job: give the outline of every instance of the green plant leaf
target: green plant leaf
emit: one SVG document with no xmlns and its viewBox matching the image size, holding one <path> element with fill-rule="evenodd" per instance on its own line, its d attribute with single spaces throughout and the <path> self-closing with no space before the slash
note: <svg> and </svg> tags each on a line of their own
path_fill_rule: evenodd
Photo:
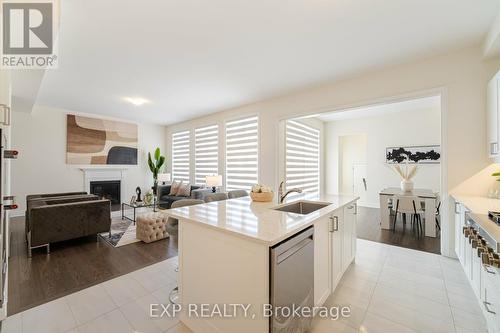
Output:
<svg viewBox="0 0 500 333">
<path fill-rule="evenodd" d="M 492 176 L 500 176 L 500 172 L 496 172 L 492 174 L 490 175 Z"/>
<path fill-rule="evenodd" d="M 156 166 L 158 170 L 159 171 L 162 167 L 165 161 L 165 157 L 164 156 L 160 156 L 158 161 L 157 162 Z"/>
<path fill-rule="evenodd" d="M 156 148 L 156 149 L 154 154 L 155 160 L 159 160 L 160 158 L 160 148 Z"/>
<path fill-rule="evenodd" d="M 153 172 L 154 174 L 155 170 L 155 166 L 151 158 L 151 155 L 148 151 L 148 165 L 152 173 Z"/>
</svg>

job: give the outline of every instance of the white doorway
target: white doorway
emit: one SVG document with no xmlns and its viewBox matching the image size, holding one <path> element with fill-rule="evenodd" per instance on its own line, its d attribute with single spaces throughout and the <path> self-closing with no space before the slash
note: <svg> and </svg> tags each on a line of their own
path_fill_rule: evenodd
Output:
<svg viewBox="0 0 500 333">
<path fill-rule="evenodd" d="M 310 122 L 314 121 L 320 123 L 322 148 L 322 194 L 354 194 L 359 197 L 358 226 L 358 237 L 375 241 L 388 242 L 392 245 L 401 246 L 440 254 L 441 247 L 440 236 L 417 237 L 398 218 L 397 229 L 394 234 L 391 230 L 379 227 L 382 217 L 380 210 L 380 192 L 390 187 L 399 188 L 401 179 L 391 168 L 388 152 L 391 147 L 436 147 L 445 146 L 444 136 L 442 132 L 442 96 L 436 93 L 425 96 L 416 94 L 413 98 L 408 96 L 388 100 L 369 105 L 336 110 L 297 118 Z M 442 161 L 425 163 L 419 163 L 418 171 L 413 180 L 416 188 L 436 193 L 445 194 L 446 174 L 443 174 L 447 159 L 443 156 Z M 446 250 L 447 244 L 448 224 L 442 222 L 443 243 Z M 447 217 L 447 202 L 443 202 L 439 214 L 444 221 Z"/>
<path fill-rule="evenodd" d="M 355 194 L 360 196 L 359 205 L 366 205 L 367 183 L 367 137 L 364 133 L 358 135 L 345 135 L 339 137 L 339 192 L 346 194 Z"/>
<path fill-rule="evenodd" d="M 426 237 L 422 237 L 413 231 L 411 223 L 405 223 L 403 216 L 394 214 L 387 204 L 383 204 L 379 193 L 388 189 L 400 187 L 401 177 L 391 168 L 396 163 L 405 168 L 401 161 L 393 162 L 389 153 L 392 146 L 402 150 L 409 150 L 413 147 L 421 147 L 440 150 L 441 140 L 441 102 L 440 95 L 417 99 L 357 108 L 320 115 L 319 119 L 325 121 L 325 150 L 334 154 L 326 157 L 326 188 L 334 194 L 337 186 L 338 193 L 354 194 L 360 197 L 359 203 L 357 231 L 360 238 L 436 253 L 440 253 L 440 234 L 433 232 L 435 220 L 433 216 L 427 219 Z M 441 192 L 441 166 L 439 161 L 418 162 L 418 171 L 412 179 L 417 189 L 433 194 Z M 391 224 L 380 224 L 388 212 Z M 428 211 L 435 214 L 436 208 L 430 205 Z"/>
</svg>

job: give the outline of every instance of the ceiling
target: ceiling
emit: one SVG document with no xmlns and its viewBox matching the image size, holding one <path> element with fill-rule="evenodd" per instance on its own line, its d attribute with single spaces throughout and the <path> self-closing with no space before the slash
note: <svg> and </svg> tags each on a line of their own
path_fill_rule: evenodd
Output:
<svg viewBox="0 0 500 333">
<path fill-rule="evenodd" d="M 432 108 L 440 110 L 441 104 L 441 96 L 433 96 L 431 97 L 426 97 L 420 98 L 397 102 L 386 103 L 349 109 L 321 114 L 314 117 L 315 118 L 326 122 L 350 119 L 355 119 L 367 117 L 376 117 L 401 112 L 412 112 L 420 110 Z"/>
<path fill-rule="evenodd" d="M 149 123 L 170 124 L 207 114 L 289 93 L 305 87 L 327 81 L 332 81 L 368 70 L 442 53 L 481 42 L 500 9 L 500 0 L 383 0 L 291 0 L 286 2 L 275 0 L 140 0 L 63 0 L 61 4 L 61 26 L 59 38 L 59 69 L 46 71 L 36 100 L 37 104 Z M 137 106 L 124 101 L 123 97 L 138 97 L 150 100 L 148 104 Z M 22 88 L 12 93 L 22 95 Z"/>
</svg>

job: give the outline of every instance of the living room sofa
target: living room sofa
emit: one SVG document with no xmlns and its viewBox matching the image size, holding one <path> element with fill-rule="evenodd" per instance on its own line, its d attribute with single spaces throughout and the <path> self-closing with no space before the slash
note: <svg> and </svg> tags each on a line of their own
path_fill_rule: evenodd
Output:
<svg viewBox="0 0 500 333">
<path fill-rule="evenodd" d="M 165 209 L 171 209 L 171 204 L 175 201 L 189 198 L 192 199 L 204 200 L 205 194 L 212 192 L 210 188 L 203 188 L 200 186 L 195 185 L 191 185 L 190 192 L 190 196 L 173 196 L 169 195 L 171 187 L 171 185 L 159 185 L 157 194 L 158 200 L 158 207 Z"/>
<path fill-rule="evenodd" d="M 102 232 L 110 231 L 111 223 L 111 204 L 109 200 L 101 200 L 97 195 L 89 195 L 84 192 L 75 192 L 71 193 L 62 193 L 51 195 L 39 195 L 27 196 L 26 208 L 26 237 L 28 244 L 28 256 L 31 257 L 31 252 L 33 248 L 46 246 L 49 254 L 51 243 L 92 235 L 96 235 Z"/>
<path fill-rule="evenodd" d="M 79 191 L 81 192 L 65 192 L 59 193 L 41 194 L 37 194 L 27 195 L 26 198 L 25 224 L 26 228 L 25 229 L 27 234 L 28 229 L 29 211 L 32 200 L 33 202 L 38 199 L 49 199 L 59 197 L 65 197 L 72 196 L 70 197 L 88 195 L 87 192 Z"/>
</svg>

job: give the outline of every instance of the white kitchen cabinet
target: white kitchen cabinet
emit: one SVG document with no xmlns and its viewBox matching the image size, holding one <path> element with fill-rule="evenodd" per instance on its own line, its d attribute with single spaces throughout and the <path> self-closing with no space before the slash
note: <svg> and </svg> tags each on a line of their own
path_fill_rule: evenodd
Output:
<svg viewBox="0 0 500 333">
<path fill-rule="evenodd" d="M 463 233 L 463 229 L 465 225 L 465 214 L 466 210 L 464 206 L 458 202 L 455 202 L 455 251 L 460 262 L 465 266 L 465 247 L 466 239 Z"/>
<path fill-rule="evenodd" d="M 476 230 L 481 227 L 478 221 L 474 218 L 474 214 L 470 215 L 468 210 L 464 203 L 456 201 L 455 206 L 455 250 L 466 275 L 479 303 L 483 313 L 486 319 L 489 333 L 500 333 L 500 269 L 483 263 L 482 259 L 478 255 L 477 247 L 475 249 L 467 236 L 466 238 L 462 231 L 464 226 L 471 226 Z"/>
<path fill-rule="evenodd" d="M 455 252 L 459 260 L 462 261 L 462 253 L 460 250 L 461 246 L 462 230 L 462 226 L 461 211 L 462 207 L 459 202 L 455 202 L 455 243 Z"/>
<path fill-rule="evenodd" d="M 315 306 L 321 306 L 327 299 L 331 292 L 330 280 L 331 242 L 330 238 L 331 232 L 331 223 L 330 216 L 326 216 L 316 222 L 314 226 L 314 295 L 314 300 Z"/>
<path fill-rule="evenodd" d="M 469 244 L 469 239 L 464 237 L 464 245 L 465 243 L 464 250 L 464 260 L 463 267 L 465 271 L 466 275 L 469 280 L 471 280 L 472 262 L 472 252 L 473 250 L 470 243 Z"/>
<path fill-rule="evenodd" d="M 332 215 L 332 228 L 333 232 L 330 233 L 331 241 L 331 256 L 330 260 L 331 264 L 331 288 L 333 292 L 338 284 L 342 276 L 343 272 L 343 230 L 344 232 L 343 224 L 343 210 L 336 210 Z"/>
<path fill-rule="evenodd" d="M 320 306 L 325 302 L 328 297 L 336 288 L 345 271 L 352 261 L 356 252 L 356 204 L 351 204 L 345 207 L 335 210 L 328 216 L 315 222 L 314 227 L 315 257 L 314 295 L 315 305 Z"/>
<path fill-rule="evenodd" d="M 343 219 L 340 223 L 341 232 L 342 236 L 342 271 L 345 271 L 350 263 L 351 254 L 352 250 L 351 231 L 351 224 L 349 220 L 349 216 L 347 211 L 348 210 L 344 209 L 344 215 Z"/>
<path fill-rule="evenodd" d="M 352 245 L 351 260 L 354 260 L 356 255 L 357 249 L 357 216 L 358 204 L 354 202 L 354 210 L 352 218 L 352 224 L 351 233 Z"/>
<path fill-rule="evenodd" d="M 500 161 L 499 148 L 499 138 L 500 134 L 499 131 L 500 123 L 499 125 L 500 117 L 499 115 L 500 111 L 500 105 L 499 101 L 500 95 L 500 71 L 489 82 L 487 88 L 487 143 L 489 156 L 496 161 Z"/>
<path fill-rule="evenodd" d="M 471 279 L 470 277 L 472 287 L 475 294 L 477 298 L 480 298 L 481 290 L 481 279 L 482 265 L 482 261 L 480 257 L 478 256 L 476 247 L 472 250 L 471 269 Z"/>
<path fill-rule="evenodd" d="M 484 279 L 484 290 L 483 299 L 481 299 L 482 306 L 486 319 L 488 328 L 488 332 L 493 333 L 500 333 L 499 329 L 500 327 L 500 291 L 498 288 L 498 284 L 500 281 L 498 276 L 499 270 L 494 268 L 489 268 L 490 273 L 485 269 L 483 270 L 483 274 L 486 275 Z"/>
<path fill-rule="evenodd" d="M 353 260 L 355 253 L 354 251 L 355 247 L 356 238 L 355 227 L 356 217 L 355 219 L 356 208 L 356 204 L 352 204 L 345 207 L 344 210 L 343 223 L 341 223 L 343 229 L 342 233 L 343 237 L 342 261 L 343 271 L 345 271 Z"/>
</svg>

